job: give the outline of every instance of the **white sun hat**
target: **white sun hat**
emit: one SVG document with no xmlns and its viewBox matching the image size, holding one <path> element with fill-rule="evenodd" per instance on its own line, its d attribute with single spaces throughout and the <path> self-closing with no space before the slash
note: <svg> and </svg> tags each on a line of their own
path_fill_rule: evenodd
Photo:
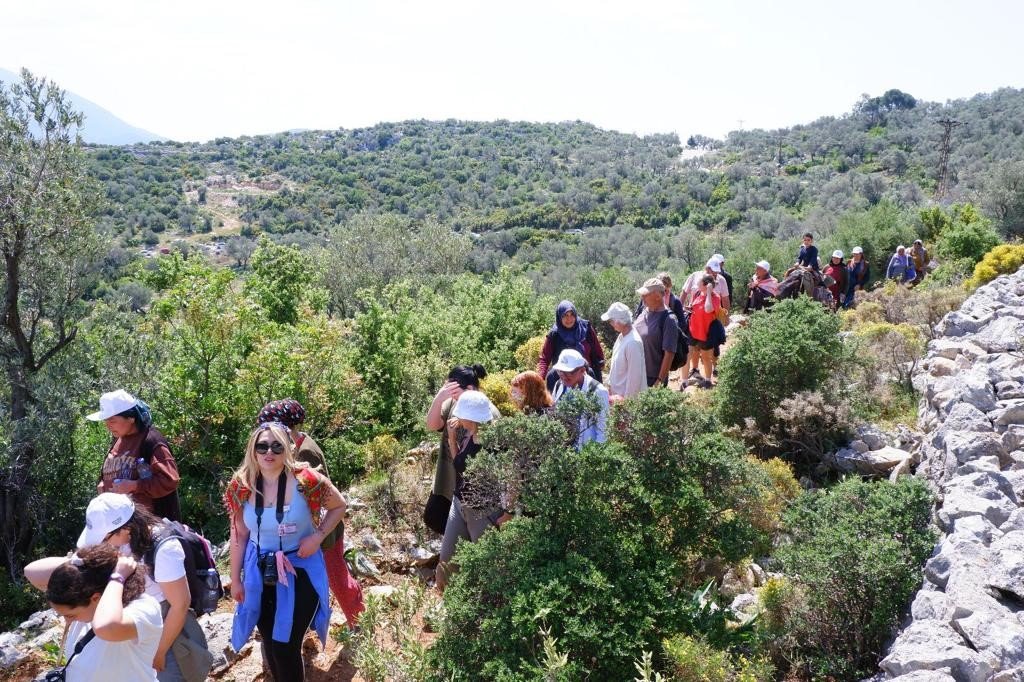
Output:
<svg viewBox="0 0 1024 682">
<path fill-rule="evenodd" d="M 121 389 L 103 394 L 100 398 L 100 407 L 99 411 L 87 415 L 86 419 L 93 421 L 103 421 L 111 417 L 119 414 L 137 405 L 138 401 L 135 397 Z"/>
</svg>

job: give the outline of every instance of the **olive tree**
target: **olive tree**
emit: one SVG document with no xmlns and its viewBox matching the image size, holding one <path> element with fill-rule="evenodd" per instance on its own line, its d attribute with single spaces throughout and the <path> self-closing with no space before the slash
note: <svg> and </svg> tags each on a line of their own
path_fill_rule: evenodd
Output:
<svg viewBox="0 0 1024 682">
<path fill-rule="evenodd" d="M 74 342 L 80 321 L 88 311 L 81 295 L 100 264 L 104 250 L 91 221 L 97 195 L 87 175 L 79 134 L 83 116 L 72 109 L 62 90 L 48 80 L 36 78 L 23 69 L 21 83 L 0 84 L 0 297 L 0 358 L 5 376 L 0 412 L 8 448 L 0 456 L 0 545 L 13 578 L 21 555 L 30 547 L 38 520 L 33 514 L 33 465 L 40 453 L 41 424 L 57 406 L 37 398 L 40 370 Z"/>
</svg>

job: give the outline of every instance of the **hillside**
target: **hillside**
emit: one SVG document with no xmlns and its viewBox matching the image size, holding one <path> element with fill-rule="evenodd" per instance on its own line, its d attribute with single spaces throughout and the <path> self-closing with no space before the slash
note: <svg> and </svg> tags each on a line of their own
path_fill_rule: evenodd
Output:
<svg viewBox="0 0 1024 682">
<path fill-rule="evenodd" d="M 686 148 L 674 134 L 640 137 L 603 130 L 582 122 L 547 124 L 514 122 L 408 121 L 352 130 L 305 131 L 192 144 L 166 143 L 94 150 L 95 173 L 105 184 L 112 205 L 105 221 L 125 244 L 156 243 L 177 235 L 208 231 L 285 234 L 300 242 L 326 231 L 362 211 L 397 213 L 415 220 L 432 217 L 466 231 L 492 234 L 487 238 L 508 252 L 500 233 L 510 230 L 570 230 L 626 223 L 644 228 L 682 226 L 704 231 L 753 232 L 768 237 L 792 237 L 807 229 L 828 233 L 842 213 L 889 201 L 900 207 L 923 205 L 937 197 L 943 117 L 964 123 L 951 133 L 945 201 L 979 201 L 997 219 L 1008 218 L 998 196 L 1003 163 L 1024 161 L 1024 91 L 1006 89 L 944 104 L 917 102 L 910 96 L 866 99 L 847 114 L 775 131 L 737 131 L 721 142 L 693 135 Z M 1012 215 L 1008 231 L 1021 229 Z M 516 232 L 517 245 L 527 237 Z"/>
</svg>

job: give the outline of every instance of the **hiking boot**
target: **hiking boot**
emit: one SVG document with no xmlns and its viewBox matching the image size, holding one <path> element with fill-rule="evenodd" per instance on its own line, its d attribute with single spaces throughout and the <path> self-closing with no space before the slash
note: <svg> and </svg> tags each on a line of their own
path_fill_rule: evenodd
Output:
<svg viewBox="0 0 1024 682">
<path fill-rule="evenodd" d="M 700 374 L 699 370 L 695 368 L 691 370 L 687 378 L 687 382 L 695 379 L 699 379 L 701 375 Z"/>
<path fill-rule="evenodd" d="M 698 388 L 702 389 L 711 389 L 714 385 L 712 381 L 703 378 L 699 380 Z"/>
</svg>

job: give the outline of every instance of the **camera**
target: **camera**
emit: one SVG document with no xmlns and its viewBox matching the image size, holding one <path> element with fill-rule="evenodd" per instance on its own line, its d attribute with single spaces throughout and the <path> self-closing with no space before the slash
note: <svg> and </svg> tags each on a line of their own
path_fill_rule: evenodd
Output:
<svg viewBox="0 0 1024 682">
<path fill-rule="evenodd" d="M 263 555 L 259 559 L 259 568 L 262 576 L 263 586 L 270 587 L 275 585 L 278 581 L 278 576 L 276 560 L 274 553 L 268 553 Z"/>
</svg>

